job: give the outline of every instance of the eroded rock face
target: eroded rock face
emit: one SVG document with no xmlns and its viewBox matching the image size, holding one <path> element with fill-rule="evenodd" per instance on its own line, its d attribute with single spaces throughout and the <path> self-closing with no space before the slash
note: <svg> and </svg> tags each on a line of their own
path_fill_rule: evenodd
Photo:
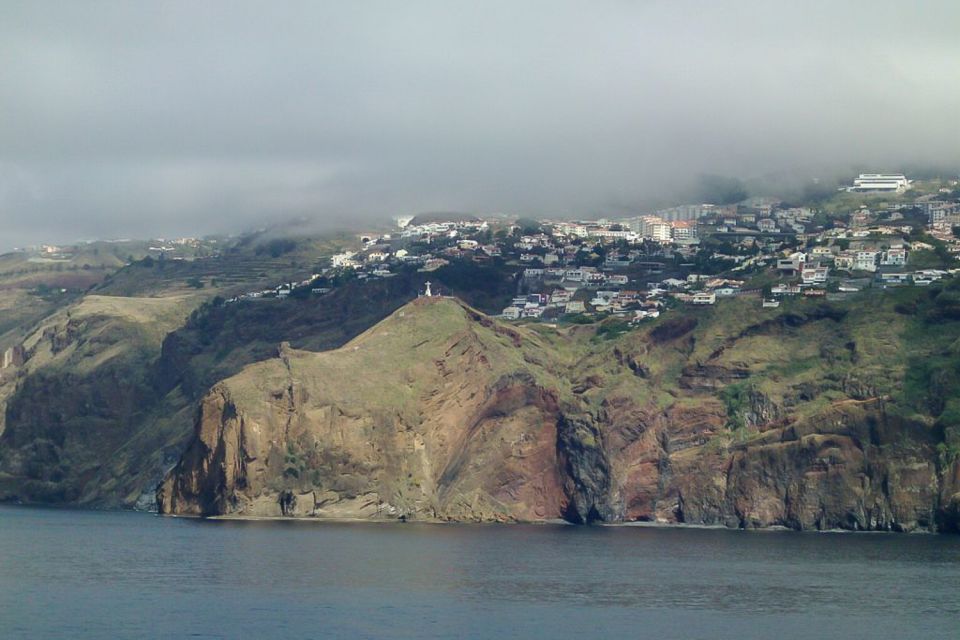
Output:
<svg viewBox="0 0 960 640">
<path fill-rule="evenodd" d="M 940 509 L 937 514 L 937 523 L 939 530 L 954 533 L 960 533 L 960 458 L 956 458 L 945 465 L 941 487 L 940 503 Z"/>
<path fill-rule="evenodd" d="M 246 486 L 246 462 L 256 460 L 256 441 L 247 437 L 242 419 L 238 414 L 226 388 L 218 384 L 202 401 L 197 422 L 196 438 L 180 463 L 181 467 L 190 471 L 168 478 L 159 495 L 160 507 L 164 512 L 194 515 L 210 515 L 228 512 L 237 506 L 234 488 Z"/>
<path fill-rule="evenodd" d="M 753 384 L 758 366 L 744 358 L 737 339 L 697 354 L 696 322 L 687 321 L 597 356 L 579 354 L 576 368 L 557 360 L 535 332 L 501 325 L 449 299 L 414 302 L 336 352 L 310 353 L 282 347 L 278 355 L 214 386 L 198 412 L 195 440 L 158 490 L 159 510 L 169 514 L 428 519 L 467 521 L 536 521 L 562 518 L 574 523 L 644 521 L 713 524 L 749 528 L 779 525 L 798 529 L 911 530 L 924 529 L 957 530 L 960 513 L 960 466 L 938 463 L 936 439 L 928 425 L 891 414 L 882 397 L 868 397 L 876 385 L 859 385 L 846 397 L 831 380 L 784 382 L 780 397 Z M 765 331 L 792 331 L 838 321 L 830 314 L 765 323 L 742 332 L 742 341 L 766 339 Z M 741 385 L 736 406 L 722 392 L 730 384 Z M 830 363 L 853 357 L 842 343 Z M 811 345 L 815 357 L 826 349 L 823 344 Z"/>
<path fill-rule="evenodd" d="M 557 426 L 557 449 L 562 471 L 565 495 L 567 502 L 563 515 L 566 520 L 576 523 L 586 523 L 618 520 L 618 515 L 610 504 L 610 494 L 611 472 L 601 430 L 588 415 L 562 415 Z"/>
<path fill-rule="evenodd" d="M 337 352 L 314 354 L 283 349 L 278 359 L 263 363 L 215 387 L 203 401 L 197 423 L 197 438 L 158 492 L 159 507 L 165 514 L 224 515 L 424 518 L 462 520 L 540 520 L 560 517 L 582 494 L 566 486 L 557 451 L 558 429 L 562 414 L 558 397 L 510 360 L 518 336 L 494 331 L 472 320 L 457 303 L 437 301 L 447 309 L 427 310 L 413 306 L 393 316 L 371 336 L 366 334 Z M 412 366 L 362 368 L 370 374 L 364 378 L 331 380 L 335 372 L 352 372 L 361 362 L 395 350 L 394 339 L 426 356 Z M 450 331 L 422 342 L 426 322 L 450 322 Z"/>
</svg>

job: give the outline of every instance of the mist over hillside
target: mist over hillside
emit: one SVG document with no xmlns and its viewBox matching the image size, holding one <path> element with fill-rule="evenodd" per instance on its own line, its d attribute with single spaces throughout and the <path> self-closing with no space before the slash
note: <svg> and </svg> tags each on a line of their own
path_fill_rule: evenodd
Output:
<svg viewBox="0 0 960 640">
<path fill-rule="evenodd" d="M 188 2 L 166 2 L 159 6 L 7 2 L 0 10 L 0 55 L 7 61 L 0 89 L 0 250 L 26 244 L 96 238 L 196 235 L 261 227 L 295 215 L 335 226 L 425 211 L 447 210 L 539 216 L 634 215 L 697 196 L 703 174 L 780 184 L 779 194 L 852 178 L 860 171 L 905 171 L 923 165 L 955 174 L 960 166 L 956 138 L 960 93 L 952 79 L 960 52 L 955 30 L 960 10 L 955 2 L 754 3 L 741 1 L 703 6 L 701 2 L 495 3 L 470 8 L 441 2 L 340 4 L 292 3 L 283 8 L 248 2 L 235 3 L 229 12 Z"/>
</svg>

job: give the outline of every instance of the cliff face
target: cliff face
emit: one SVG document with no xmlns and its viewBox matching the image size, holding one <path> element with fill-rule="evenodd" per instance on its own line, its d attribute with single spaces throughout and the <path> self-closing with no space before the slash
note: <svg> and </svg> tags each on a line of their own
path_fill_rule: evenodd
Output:
<svg viewBox="0 0 960 640">
<path fill-rule="evenodd" d="M 168 514 L 389 518 L 494 521 L 566 519 L 572 522 L 661 521 L 751 527 L 779 525 L 800 529 L 911 530 L 922 528 L 956 529 L 960 512 L 960 470 L 946 445 L 942 424 L 904 408 L 901 399 L 907 368 L 889 349 L 902 341 L 903 320 L 893 315 L 853 318 L 829 309 L 746 317 L 733 305 L 665 320 L 616 342 L 549 330 L 504 326 L 452 300 L 431 299 L 414 302 L 338 350 L 313 354 L 282 347 L 276 356 L 214 386 L 199 408 L 194 441 L 158 490 L 158 507 Z"/>
<path fill-rule="evenodd" d="M 901 292 L 916 297 L 907 304 L 884 295 L 860 298 L 848 307 L 801 303 L 763 312 L 735 300 L 709 309 L 678 310 L 621 337 L 589 327 L 506 326 L 450 299 L 422 300 L 401 309 L 339 349 L 327 352 L 399 306 L 407 291 L 399 283 L 373 297 L 331 296 L 322 310 L 311 304 L 218 307 L 182 326 L 194 300 L 90 296 L 44 320 L 22 340 L 25 361 L 0 382 L 0 499 L 116 507 L 134 505 L 166 474 L 158 500 L 165 513 L 440 519 L 486 521 L 567 519 L 572 522 L 664 521 L 736 526 L 960 531 L 960 322 L 942 314 L 944 291 Z M 300 349 L 274 346 L 282 339 L 294 340 Z"/>
<path fill-rule="evenodd" d="M 417 291 L 415 285 L 398 277 L 367 286 L 344 286 L 326 297 L 318 309 L 315 300 L 286 300 L 283 304 L 209 305 L 192 314 L 203 299 L 199 294 L 136 298 L 91 294 L 24 329 L 25 364 L 0 371 L 0 501 L 79 504 L 108 508 L 152 508 L 157 484 L 177 461 L 193 436 L 193 418 L 198 401 L 217 381 L 241 370 L 246 365 L 275 356 L 277 341 L 288 339 L 315 351 L 339 346 L 393 311 Z"/>
<path fill-rule="evenodd" d="M 276 304 L 211 304 L 199 309 L 204 293 L 169 293 L 155 298 L 89 294 L 47 316 L 41 311 L 49 307 L 30 308 L 20 297 L 0 296 L 0 345 L 24 345 L 24 365 L 0 369 L 0 501 L 79 504 L 108 508 L 151 508 L 157 483 L 178 459 L 193 436 L 193 416 L 198 402 L 214 384 L 253 363 L 274 357 L 278 343 L 287 339 L 301 348 L 317 351 L 339 347 L 385 317 L 414 296 L 423 280 L 412 270 L 375 282 L 346 282 L 321 299 L 295 297 Z M 442 268 L 434 276 L 454 291 L 476 280 L 487 282 L 468 298 L 502 307 L 501 297 L 514 289 L 512 282 L 489 278 L 488 268 L 461 267 L 445 274 Z M 105 288 L 114 292 L 153 291 L 175 275 L 168 269 L 151 271 L 131 266 Z"/>
<path fill-rule="evenodd" d="M 410 304 L 339 350 L 321 353 L 301 352 L 282 346 L 278 358 L 255 365 L 217 385 L 203 401 L 198 417 L 196 438 L 161 488 L 158 501 L 163 512 L 199 515 L 235 514 L 273 516 L 419 517 L 462 520 L 531 520 L 560 518 L 589 491 L 569 482 L 557 458 L 562 399 L 554 390 L 555 374 L 546 367 L 524 364 L 525 337 L 512 329 L 497 326 L 476 313 L 450 300 L 430 299 Z"/>
<path fill-rule="evenodd" d="M 152 477 L 154 482 L 171 463 L 164 464 L 164 449 L 172 445 L 179 453 L 190 435 L 188 420 L 186 432 L 172 432 L 161 424 L 148 422 L 149 411 L 160 404 L 149 373 L 164 334 L 182 323 L 194 301 L 185 297 L 139 299 L 90 296 L 42 321 L 23 341 L 24 362 L 13 379 L 0 380 L 0 500 L 85 504 L 107 494 L 132 504 Z M 113 472 L 120 462 L 132 462 L 121 475 Z"/>
</svg>

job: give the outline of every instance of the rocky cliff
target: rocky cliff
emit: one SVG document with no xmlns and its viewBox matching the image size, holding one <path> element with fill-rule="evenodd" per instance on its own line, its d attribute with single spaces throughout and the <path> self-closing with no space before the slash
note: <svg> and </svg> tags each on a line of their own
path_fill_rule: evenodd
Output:
<svg viewBox="0 0 960 640">
<path fill-rule="evenodd" d="M 573 522 L 659 521 L 753 527 L 779 525 L 799 529 L 909 530 L 956 530 L 960 510 L 960 477 L 952 419 L 942 406 L 939 416 L 911 394 L 917 372 L 910 359 L 943 348 L 910 332 L 914 320 L 897 313 L 882 299 L 853 315 L 842 308 L 813 305 L 761 312 L 736 302 L 668 317 L 622 338 L 607 340 L 591 329 L 505 326 L 452 299 L 422 299 L 409 304 L 338 350 L 315 353 L 281 346 L 277 355 L 217 384 L 200 404 L 192 443 L 158 490 L 158 507 L 167 514 L 206 515 L 392 518 L 471 521 L 529 521 L 563 519 Z"/>
<path fill-rule="evenodd" d="M 107 494 L 126 504 L 134 504 L 149 482 L 161 475 L 171 462 L 164 460 L 169 447 L 175 449 L 175 460 L 189 435 L 153 419 L 151 411 L 163 404 L 153 382 L 152 367 L 165 334 L 180 325 L 198 301 L 185 295 L 162 298 L 125 298 L 91 295 L 41 321 L 22 342 L 25 361 L 14 377 L 0 378 L 0 500 L 78 504 L 92 503 Z"/>
<path fill-rule="evenodd" d="M 67 303 L 49 316 L 36 312 L 10 316 L 8 296 L 0 296 L 0 345 L 24 345 L 25 365 L 0 369 L 0 501 L 83 505 L 104 508 L 152 508 L 157 483 L 182 454 L 193 433 L 193 411 L 204 394 L 220 380 L 236 374 L 247 365 L 274 357 L 282 340 L 312 352 L 336 348 L 384 318 L 414 296 L 423 279 L 413 268 L 376 282 L 348 281 L 323 297 L 297 295 L 283 301 L 227 305 L 212 299 L 212 293 L 183 293 L 180 288 L 152 298 L 89 294 Z M 500 298 L 514 286 L 490 268 L 462 266 L 455 270 L 434 272 L 435 280 L 451 291 L 476 281 L 475 291 L 465 291 L 469 300 L 503 307 Z M 143 277 L 147 291 L 172 275 L 169 269 L 145 275 L 143 266 L 131 266 L 121 274 L 125 289 Z"/>
<path fill-rule="evenodd" d="M 316 354 L 282 346 L 277 358 L 253 366 L 215 386 L 200 406 L 195 440 L 160 489 L 160 506 L 165 513 L 212 515 L 409 517 L 467 520 L 531 520 L 555 518 L 587 504 L 571 505 L 588 491 L 568 483 L 558 460 L 558 427 L 564 404 L 557 373 L 547 364 L 526 362 L 524 353 L 536 350 L 537 336 L 501 326 L 457 302 L 435 298 L 413 302 L 338 350 Z"/>
</svg>

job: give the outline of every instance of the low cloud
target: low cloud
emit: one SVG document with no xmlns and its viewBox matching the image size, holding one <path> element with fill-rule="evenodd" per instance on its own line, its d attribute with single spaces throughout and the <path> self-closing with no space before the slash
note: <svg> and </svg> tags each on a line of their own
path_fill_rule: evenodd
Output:
<svg viewBox="0 0 960 640">
<path fill-rule="evenodd" d="M 273 3 L 5 3 L 0 15 L 0 249 L 21 243 L 103 236 L 161 235 L 236 230 L 297 214 L 337 222 L 428 210 L 507 211 L 530 214 L 629 213 L 692 192 L 701 174 L 802 181 L 849 172 L 854 166 L 896 171 L 911 165 L 960 166 L 956 64 L 960 57 L 960 6 L 953 2 L 900 3 L 857 0 L 849 3 L 703 2 L 481 3 L 471 7 L 449 2 Z"/>
</svg>

